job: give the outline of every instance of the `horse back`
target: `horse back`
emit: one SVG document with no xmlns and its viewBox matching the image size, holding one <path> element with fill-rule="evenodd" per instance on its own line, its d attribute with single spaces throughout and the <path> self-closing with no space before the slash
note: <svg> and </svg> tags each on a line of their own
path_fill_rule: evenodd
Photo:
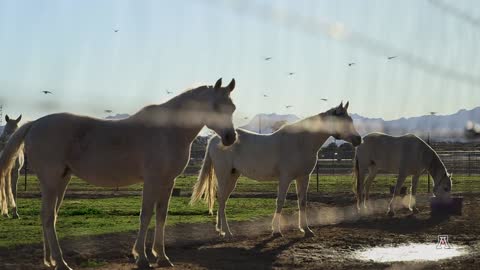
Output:
<svg viewBox="0 0 480 270">
<path fill-rule="evenodd" d="M 425 160 L 426 160 L 425 156 L 428 155 L 428 146 L 418 137 L 412 134 L 409 134 L 401 136 L 392 136 L 380 133 L 373 133 L 364 137 L 364 141 L 357 149 L 357 154 L 359 161 L 366 165 L 374 164 L 380 169 L 388 172 L 397 173 L 400 171 L 410 174 L 415 174 L 423 171 L 426 167 Z"/>
</svg>

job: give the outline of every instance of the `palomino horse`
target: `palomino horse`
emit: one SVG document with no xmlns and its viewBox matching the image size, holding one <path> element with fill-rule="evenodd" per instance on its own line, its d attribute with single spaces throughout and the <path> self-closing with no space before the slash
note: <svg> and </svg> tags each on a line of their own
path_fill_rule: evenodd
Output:
<svg viewBox="0 0 480 270">
<path fill-rule="evenodd" d="M 299 229 L 307 235 L 312 237 L 313 233 L 308 226 L 306 212 L 307 192 L 310 174 L 316 164 L 318 151 L 327 138 L 331 136 L 351 142 L 355 146 L 361 143 L 361 139 L 354 127 L 353 122 L 347 111 L 349 103 L 347 102 L 344 108 L 342 104 L 323 113 L 309 117 L 292 124 L 285 125 L 275 132 L 268 135 L 262 135 L 237 128 L 238 140 L 230 147 L 226 148 L 221 146 L 219 137 L 214 137 L 209 141 L 203 165 L 192 195 L 192 203 L 199 200 L 203 195 L 208 204 L 210 212 L 212 212 L 215 198 L 215 192 L 218 184 L 217 196 L 219 207 L 217 214 L 217 230 L 221 235 L 232 236 L 225 213 L 226 202 L 234 188 L 238 179 L 241 174 L 258 181 L 268 181 L 278 179 L 279 183 L 276 211 L 273 218 L 272 227 L 274 235 L 281 235 L 280 226 L 280 218 L 286 195 L 291 182 L 296 179 L 299 212 Z M 217 179 L 215 184 L 215 175 Z"/>
<path fill-rule="evenodd" d="M 12 208 L 13 218 L 19 218 L 16 205 L 17 195 L 17 183 L 20 169 L 23 167 L 24 159 L 23 152 L 20 152 L 11 171 L 6 174 L 5 181 L 0 181 L 0 203 L 3 215 L 8 217 L 8 211 L 7 198 L 9 203 Z M 17 130 L 19 123 L 22 117 L 21 115 L 16 119 L 10 119 L 8 115 L 6 115 L 5 120 L 6 120 L 6 124 L 0 137 L 0 156 L 2 151 L 11 135 Z"/>
<path fill-rule="evenodd" d="M 156 215 L 155 239 L 152 250 L 159 266 L 171 266 L 164 247 L 164 229 L 169 201 L 175 179 L 185 168 L 189 160 L 191 143 L 205 125 L 221 136 L 222 143 L 227 146 L 234 143 L 236 136 L 232 121 L 232 114 L 236 108 L 229 96 L 235 85 L 234 79 L 227 87 L 222 87 L 220 78 L 214 86 L 202 86 L 185 92 L 160 105 L 152 105 L 145 107 L 131 117 L 116 121 L 103 120 L 63 113 L 49 115 L 24 125 L 15 132 L 7 144 L 0 160 L 0 172 L 3 177 L 24 145 L 30 164 L 39 178 L 42 196 L 42 207 L 41 214 L 44 236 L 45 264 L 49 266 L 56 265 L 56 269 L 71 269 L 64 260 L 55 229 L 57 214 L 71 175 L 75 175 L 94 185 L 109 187 L 125 186 L 140 182 L 144 183 L 139 233 L 132 251 L 138 268 L 150 268 L 145 249 L 147 229 L 155 209 Z"/>
<path fill-rule="evenodd" d="M 398 176 L 393 197 L 388 208 L 388 214 L 393 216 L 396 205 L 396 199 L 407 176 L 412 175 L 412 187 L 410 196 L 409 209 L 415 213 L 419 211 L 414 205 L 416 191 L 419 178 L 423 172 L 428 171 L 434 180 L 434 186 L 433 191 L 435 195 L 440 197 L 447 196 L 451 190 L 451 176 L 447 171 L 443 163 L 436 152 L 420 138 L 411 134 L 396 137 L 380 133 L 372 133 L 367 135 L 363 138 L 363 142 L 356 150 L 354 165 L 354 172 L 356 175 L 356 185 L 357 207 L 360 210 L 362 199 L 364 208 L 367 208 L 367 204 L 370 186 L 379 170 L 392 173 L 398 173 Z M 368 177 L 365 179 L 368 172 Z"/>
</svg>

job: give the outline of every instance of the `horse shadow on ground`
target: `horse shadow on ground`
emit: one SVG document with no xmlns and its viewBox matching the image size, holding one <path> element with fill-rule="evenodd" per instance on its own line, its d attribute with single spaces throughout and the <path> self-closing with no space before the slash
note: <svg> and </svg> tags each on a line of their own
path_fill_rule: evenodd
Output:
<svg viewBox="0 0 480 270">
<path fill-rule="evenodd" d="M 192 247 L 187 250 L 183 249 L 170 249 L 169 255 L 172 260 L 180 264 L 191 264 L 209 269 L 271 269 L 275 266 L 279 255 L 303 239 L 302 237 L 291 238 L 268 236 L 259 236 L 258 238 L 262 240 L 252 247 L 247 245 L 243 247 L 239 247 L 238 242 L 231 246 L 227 244 L 200 246 L 202 247 Z"/>
<path fill-rule="evenodd" d="M 173 263 L 183 268 L 188 268 L 200 266 L 209 269 L 270 269 L 274 266 L 277 256 L 303 239 L 300 235 L 288 233 L 287 237 L 272 237 L 267 230 L 254 232 L 255 228 L 246 229 L 252 222 L 240 222 L 233 224 L 232 229 L 243 232 L 231 240 L 220 238 L 211 223 L 193 224 L 180 224 L 166 228 L 166 252 Z M 131 251 L 136 238 L 137 231 L 74 237 L 68 237 L 60 240 L 65 259 L 71 267 L 77 268 L 86 267 L 91 263 L 112 263 L 131 264 L 131 269 L 136 269 Z M 0 256 L 4 262 L 12 262 L 8 264 L 0 264 L 2 269 L 45 269 L 42 263 L 43 257 L 42 244 L 31 244 L 27 245 L 20 245 L 8 248 L 0 248 Z M 151 250 L 153 231 L 149 230 L 147 245 L 147 250 Z M 150 253 L 149 258 L 153 266 L 155 265 Z M 21 254 L 29 254 L 27 257 Z"/>
</svg>

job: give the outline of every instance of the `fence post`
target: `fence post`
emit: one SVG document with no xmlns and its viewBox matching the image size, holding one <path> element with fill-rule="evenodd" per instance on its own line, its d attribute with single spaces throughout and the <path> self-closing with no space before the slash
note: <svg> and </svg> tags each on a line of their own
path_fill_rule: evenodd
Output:
<svg viewBox="0 0 480 270">
<path fill-rule="evenodd" d="M 430 172 L 427 171 L 427 176 L 428 180 L 427 182 L 428 184 L 427 189 L 427 193 L 430 194 L 430 182 L 431 184 L 430 177 Z M 430 143 L 430 132 L 428 135 L 427 143 L 430 147 L 431 146 Z M 433 147 L 432 148 L 433 150 Z"/>
<path fill-rule="evenodd" d="M 316 168 L 316 184 L 317 192 L 319 192 L 319 168 L 318 159 L 317 157 Z"/>
<path fill-rule="evenodd" d="M 471 154 L 469 151 L 468 156 L 468 161 L 467 165 L 468 171 L 468 176 L 471 176 L 471 163 L 470 165 L 471 161 Z"/>
</svg>

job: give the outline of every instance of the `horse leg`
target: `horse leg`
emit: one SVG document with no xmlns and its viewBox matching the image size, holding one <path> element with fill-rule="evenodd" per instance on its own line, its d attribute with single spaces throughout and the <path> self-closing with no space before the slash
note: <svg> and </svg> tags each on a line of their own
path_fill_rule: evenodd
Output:
<svg viewBox="0 0 480 270">
<path fill-rule="evenodd" d="M 11 187 L 14 199 L 16 204 L 18 203 L 17 198 L 17 184 L 18 180 L 19 172 L 17 168 L 14 168 L 11 173 Z M 12 210 L 12 215 L 14 219 L 18 219 L 19 217 L 17 209 L 17 205 L 15 205 L 15 206 Z"/>
<path fill-rule="evenodd" d="M 214 171 L 217 179 L 217 201 L 219 205 L 219 207 L 217 211 L 216 220 L 216 231 L 221 235 L 219 236 L 224 236 L 225 234 L 223 230 L 222 223 L 222 215 L 224 215 L 225 207 L 226 202 L 227 198 L 225 194 L 227 193 L 228 181 L 229 177 L 227 172 L 223 169 L 224 167 L 217 166 Z"/>
<path fill-rule="evenodd" d="M 420 175 L 413 175 L 412 178 L 412 186 L 409 203 L 409 210 L 416 214 L 417 213 L 419 212 L 418 208 L 416 206 L 416 202 L 415 197 L 417 189 L 419 179 Z"/>
<path fill-rule="evenodd" d="M 273 218 L 272 223 L 272 229 L 273 233 L 271 233 L 275 236 L 282 236 L 280 228 L 280 221 L 282 209 L 286 198 L 286 194 L 290 185 L 291 181 L 290 179 L 281 177 L 279 182 L 278 193 L 276 203 L 276 211 Z"/>
<path fill-rule="evenodd" d="M 156 189 L 156 194 L 157 199 L 156 208 L 156 221 L 155 234 L 152 252 L 156 258 L 156 262 L 159 267 L 172 267 L 173 265 L 170 261 L 165 252 L 164 238 L 165 232 L 165 224 L 167 217 L 167 213 L 170 199 L 174 184 L 174 179 L 170 179 Z"/>
<path fill-rule="evenodd" d="M 70 180 L 71 174 L 69 173 L 63 177 L 63 182 L 62 182 L 58 185 L 56 206 L 55 207 L 56 211 L 55 212 L 55 219 L 57 219 L 60 206 L 61 206 L 67 186 Z M 55 266 L 55 262 L 52 257 L 46 234 L 46 233 L 45 229 L 43 232 L 44 242 L 44 264 L 48 267 L 53 267 Z"/>
<path fill-rule="evenodd" d="M 376 176 L 377 172 L 377 167 L 372 165 L 372 166 L 369 167 L 369 173 L 367 178 L 365 181 L 365 186 L 364 203 L 364 208 L 367 209 L 367 202 L 369 199 L 369 193 L 371 185 Z"/>
<path fill-rule="evenodd" d="M 62 179 L 58 179 L 58 181 L 53 181 L 49 183 L 42 181 L 43 177 L 39 175 L 41 185 L 42 199 L 42 205 L 41 214 L 44 236 L 47 240 L 51 256 L 49 256 L 48 249 L 45 249 L 44 258 L 44 262 L 47 266 L 49 260 L 51 266 L 56 265 L 55 270 L 71 270 L 71 269 L 64 260 L 63 257 L 62 251 L 59 244 L 57 235 L 55 229 L 55 225 L 57 217 L 57 205 L 58 195 L 60 191 L 57 183 L 62 183 Z M 53 180 L 54 178 L 50 179 Z"/>
<path fill-rule="evenodd" d="M 390 201 L 387 214 L 390 216 L 394 216 L 394 208 L 398 207 L 397 206 L 397 200 L 400 193 L 401 188 L 406 178 L 406 176 L 402 174 L 399 174 L 395 188 L 392 200 Z"/>
<path fill-rule="evenodd" d="M 1 190 L 3 198 L 5 198 L 5 201 L 6 205 L 2 207 L 2 211 L 3 217 L 8 218 L 9 218 L 8 209 L 8 201 L 9 201 L 8 197 L 9 191 L 11 188 L 11 172 L 6 172 L 4 182 L 5 180 L 5 184 Z"/>
<path fill-rule="evenodd" d="M 154 189 L 152 183 L 152 179 L 146 178 L 144 183 L 144 187 L 142 193 L 142 206 L 140 216 L 140 225 L 139 232 L 136 239 L 134 246 L 132 250 L 132 254 L 136 260 L 136 264 L 139 269 L 150 269 L 151 267 L 148 261 L 145 250 L 146 250 L 145 245 L 148 227 L 150 223 L 156 201 L 155 199 L 157 195 L 156 192 L 159 191 Z"/>
<path fill-rule="evenodd" d="M 357 188 L 356 192 L 357 202 L 357 211 L 360 212 L 361 210 L 361 204 L 363 201 L 364 192 L 365 192 L 364 188 L 364 184 L 366 173 L 365 171 L 360 169 L 362 167 L 360 167 L 358 172 L 357 179 Z"/>
<path fill-rule="evenodd" d="M 299 227 L 302 232 L 303 232 L 305 237 L 313 237 L 314 235 L 313 231 L 308 227 L 307 216 L 306 212 L 307 200 L 308 189 L 309 181 L 309 175 L 305 175 L 307 176 L 303 176 L 296 179 L 296 187 L 298 200 L 299 214 Z"/>
<path fill-rule="evenodd" d="M 217 213 L 217 218 L 218 216 L 217 222 L 219 222 L 220 231 L 220 235 L 223 235 L 227 237 L 232 237 L 233 235 L 230 230 L 227 219 L 225 211 L 227 201 L 230 195 L 234 189 L 236 185 L 237 180 L 240 175 L 239 173 L 233 173 L 226 179 L 230 179 L 224 186 L 221 191 L 219 187 L 219 192 L 217 193 L 217 197 L 219 205 L 219 209 Z"/>
</svg>

